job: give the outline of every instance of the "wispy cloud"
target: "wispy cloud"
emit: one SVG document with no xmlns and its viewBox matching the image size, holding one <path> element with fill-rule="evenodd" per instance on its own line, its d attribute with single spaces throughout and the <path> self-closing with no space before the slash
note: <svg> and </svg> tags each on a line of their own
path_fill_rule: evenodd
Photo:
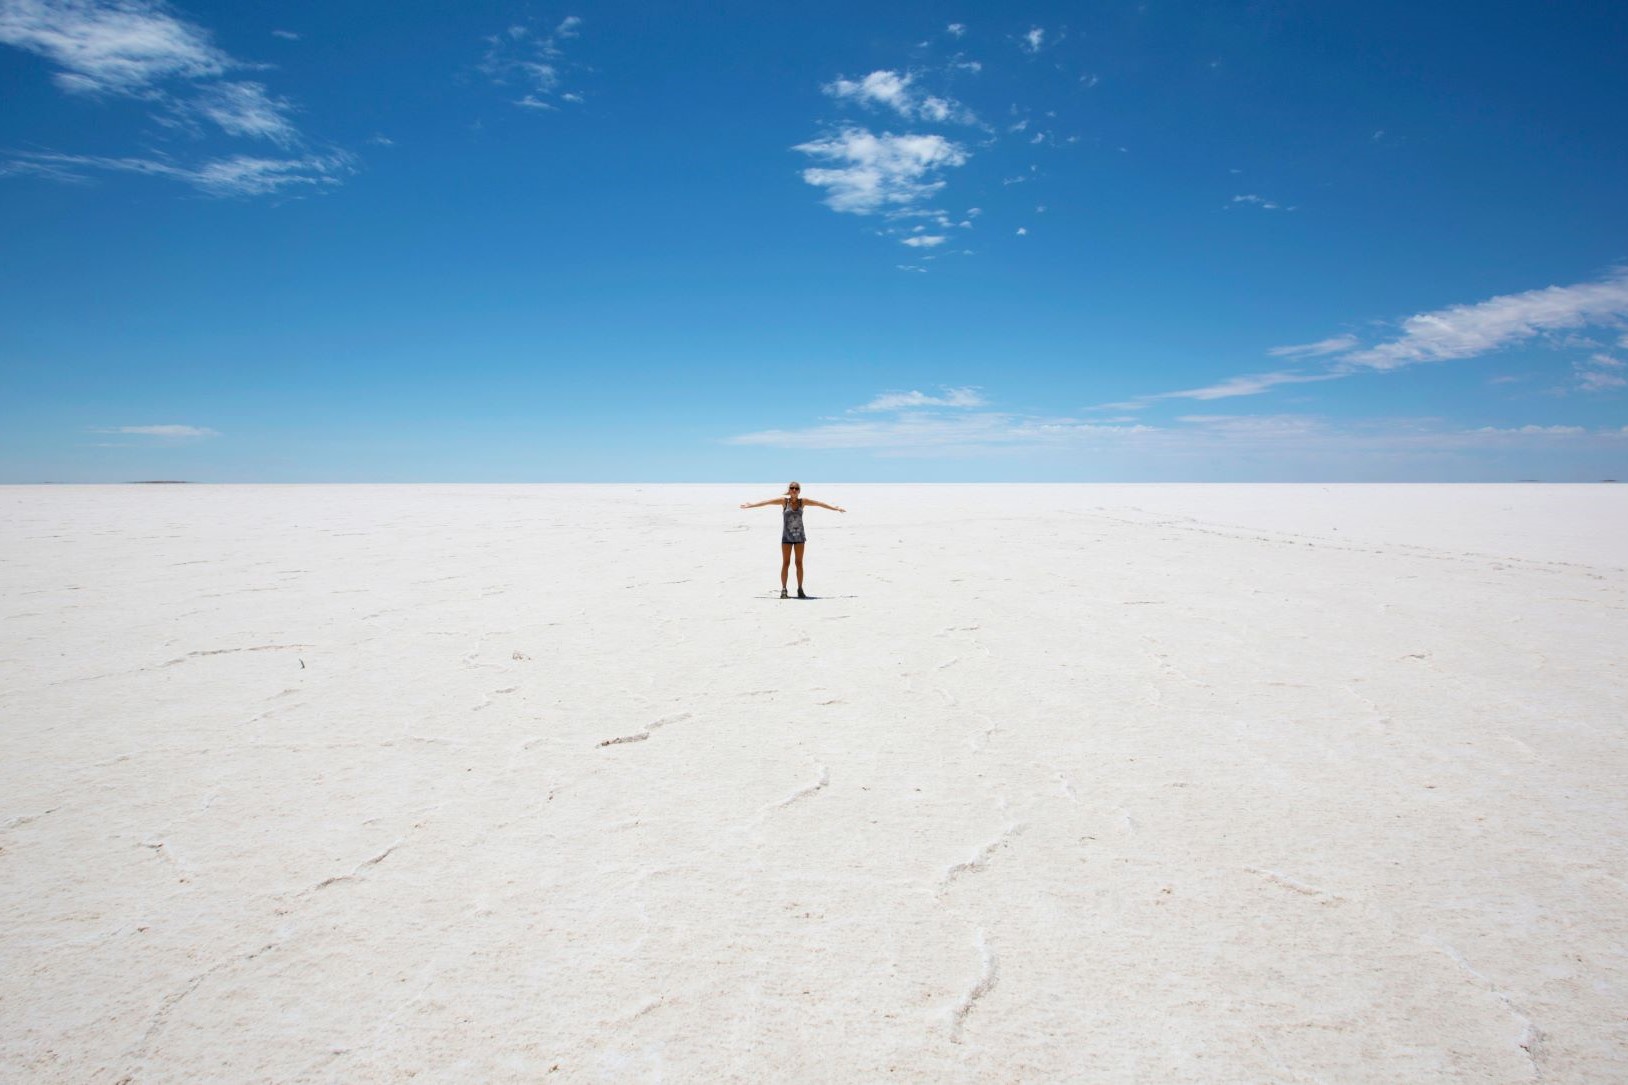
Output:
<svg viewBox="0 0 1628 1085">
<path fill-rule="evenodd" d="M 866 107 L 881 106 L 891 109 L 905 119 L 939 123 L 974 124 L 978 119 L 971 110 L 950 97 L 923 93 L 915 89 L 915 76 L 890 70 L 877 70 L 857 81 L 840 77 L 822 87 L 824 93 L 835 99 L 854 102 Z"/>
<path fill-rule="evenodd" d="M 1252 206 L 1264 210 L 1296 210 L 1292 207 L 1286 208 L 1278 202 L 1256 194 L 1243 194 L 1233 196 L 1228 207 L 1245 206 Z"/>
<path fill-rule="evenodd" d="M 1258 394 L 1278 385 L 1318 382 L 1337 379 L 1346 375 L 1342 373 L 1307 374 L 1290 371 L 1276 372 L 1236 376 L 1208 386 L 1158 394 L 1147 399 L 1165 399 L 1180 398 L 1200 400 L 1210 400 Z"/>
<path fill-rule="evenodd" d="M 1092 440 L 1109 440 L 1151 431 L 1149 427 L 979 409 L 989 405 L 977 388 L 944 388 L 937 396 L 916 391 L 880 394 L 864 405 L 850 409 L 848 415 L 892 415 L 887 417 L 833 419 L 807 428 L 763 430 L 727 438 L 725 443 L 811 450 L 870 450 L 883 455 L 925 456 L 969 454 L 984 450 L 1014 450 Z"/>
<path fill-rule="evenodd" d="M 44 56 L 61 69 L 53 78 L 65 90 L 80 93 L 135 94 L 167 79 L 197 79 L 215 76 L 239 65 L 212 43 L 207 32 L 170 14 L 164 4 L 139 0 L 6 0 L 0 7 L 0 41 Z"/>
<path fill-rule="evenodd" d="M 289 118 L 292 105 L 286 99 L 271 97 L 264 85 L 256 82 L 220 82 L 204 88 L 198 96 L 187 108 L 207 118 L 229 135 L 266 139 L 285 147 L 299 142 L 299 133 Z"/>
<path fill-rule="evenodd" d="M 282 29 L 273 29 L 270 33 L 274 37 L 284 40 L 291 41 L 300 41 L 302 37 L 298 33 Z"/>
<path fill-rule="evenodd" d="M 976 389 L 967 387 L 943 389 L 940 396 L 931 396 L 915 390 L 905 393 L 886 393 L 878 396 L 866 404 L 853 410 L 862 412 L 878 412 L 935 407 L 974 408 L 986 405 L 986 401 Z"/>
<path fill-rule="evenodd" d="M 211 196 L 259 196 L 300 189 L 315 190 L 336 185 L 354 171 L 353 159 L 339 152 L 330 155 L 280 159 L 239 155 L 188 165 L 161 158 L 83 156 L 52 153 L 25 154 L 0 167 L 0 174 L 30 174 L 48 176 L 61 180 L 84 180 L 88 171 L 117 172 L 163 177 L 181 181 Z"/>
<path fill-rule="evenodd" d="M 57 68 L 52 80 L 66 92 L 95 97 L 128 97 L 149 104 L 154 121 L 202 138 L 207 124 L 230 138 L 268 141 L 288 150 L 305 143 L 293 120 L 294 105 L 258 81 L 225 79 L 229 72 L 265 67 L 236 59 L 217 46 L 208 31 L 177 16 L 162 0 L 0 0 L 0 42 L 40 55 Z M 257 195 L 300 183 L 332 184 L 350 170 L 350 156 L 337 151 L 278 160 L 248 155 L 216 155 L 188 165 L 176 153 L 117 156 L 84 156 L 50 151 L 16 155 L 0 169 L 0 174 L 44 176 L 62 180 L 84 180 L 84 169 L 141 173 L 177 179 L 212 194 Z M 273 32 L 284 38 L 298 37 L 288 32 Z"/>
<path fill-rule="evenodd" d="M 1483 448 L 1540 447 L 1591 441 L 1612 448 L 1628 439 L 1628 427 L 1591 430 L 1574 424 L 1467 428 L 1446 424 L 1440 419 L 1384 418 L 1342 422 L 1315 414 L 1189 414 L 1163 425 L 1141 424 L 1131 417 L 1089 419 L 992 409 L 982 395 L 970 389 L 946 389 L 942 395 L 891 392 L 847 412 L 850 417 L 827 419 L 808 427 L 752 431 L 724 439 L 728 444 L 810 451 L 839 450 L 869 452 L 881 457 L 945 457 L 993 454 L 1072 454 L 1084 448 L 1132 457 L 1115 462 L 1175 465 L 1185 469 L 1212 456 L 1246 451 L 1275 457 L 1270 461 L 1296 465 L 1303 461 L 1276 459 L 1288 454 L 1329 457 L 1325 462 L 1349 464 L 1355 458 L 1379 457 L 1389 462 L 1410 456 Z M 1299 468 L 1289 468 L 1284 476 L 1299 474 Z"/>
<path fill-rule="evenodd" d="M 1474 434 L 1504 436 L 1544 437 L 1561 436 L 1574 436 L 1586 434 L 1588 430 L 1584 427 L 1571 425 L 1541 425 L 1530 424 L 1512 428 L 1500 428 L 1488 426 L 1466 431 Z"/>
<path fill-rule="evenodd" d="M 1628 365 L 1621 360 L 1604 353 L 1596 353 L 1586 360 L 1573 364 L 1578 387 L 1583 391 L 1593 393 L 1613 391 L 1628 387 L 1628 377 L 1623 374 Z"/>
<path fill-rule="evenodd" d="M 953 172 L 976 156 L 990 155 L 1007 185 L 1046 179 L 1035 157 L 1062 149 L 1080 137 L 1057 132 L 1058 111 L 1012 101 L 999 68 L 1032 68 L 1007 49 L 991 62 L 993 78 L 984 79 L 985 65 L 960 51 L 962 37 L 970 37 L 966 24 L 954 21 L 916 43 L 907 65 L 879 66 L 865 74 L 841 74 L 818 85 L 823 96 L 841 111 L 815 137 L 793 146 L 793 151 L 819 159 L 800 174 L 807 183 L 823 190 L 823 202 L 835 211 L 882 217 L 884 221 L 873 233 L 918 250 L 917 262 L 902 266 L 914 271 L 933 260 L 973 256 L 978 250 L 947 244 L 949 231 L 977 229 L 972 214 L 955 214 L 934 204 L 946 188 L 961 183 Z M 1054 48 L 1053 35 L 1040 25 L 1003 39 L 1031 53 Z M 1005 219 L 998 231 L 1010 237 L 1028 234 L 1018 220 Z M 860 111 L 885 116 L 892 129 L 857 116 Z M 907 219 L 931 218 L 931 233 Z"/>
<path fill-rule="evenodd" d="M 1327 369 L 1319 373 L 1282 371 L 1235 376 L 1203 387 L 1139 396 L 1129 401 L 1100 405 L 1099 410 L 1143 409 L 1156 401 L 1181 398 L 1205 400 L 1254 395 L 1278 386 L 1333 380 L 1364 372 L 1393 370 L 1417 363 L 1470 358 L 1541 337 L 1557 348 L 1574 349 L 1599 346 L 1598 338 L 1574 334 L 1578 328 L 1598 327 L 1615 331 L 1628 322 L 1628 272 L 1618 272 L 1603 280 L 1566 287 L 1551 287 L 1418 314 L 1401 321 L 1402 336 L 1359 350 L 1357 337 L 1347 333 L 1311 343 L 1275 347 L 1265 352 L 1272 357 L 1301 359 L 1324 358 Z M 1628 386 L 1627 365 L 1607 353 L 1597 351 L 1572 367 L 1576 389 L 1591 393 L 1612 392 Z"/>
<path fill-rule="evenodd" d="M 992 412 L 957 415 L 910 413 L 890 419 L 833 422 L 798 430 L 766 430 L 728 438 L 726 443 L 807 450 L 870 450 L 886 454 L 923 456 L 950 453 L 974 454 L 983 450 L 1061 445 L 1089 440 L 1111 440 L 1149 432 L 1149 427 L 1112 425 L 1066 418 L 1050 419 Z"/>
<path fill-rule="evenodd" d="M 176 424 L 128 426 L 101 428 L 92 431 L 97 433 L 144 436 L 166 439 L 192 439 L 220 437 L 219 431 L 206 427 Z"/>
<path fill-rule="evenodd" d="M 479 68 L 499 86 L 517 85 L 525 89 L 513 104 L 527 109 L 550 111 L 558 108 L 557 101 L 579 104 L 584 100 L 580 93 L 561 91 L 566 61 L 562 43 L 579 37 L 584 19 L 573 15 L 565 18 L 549 31 L 543 32 L 530 25 L 516 24 L 486 39 L 488 47 Z"/>
<path fill-rule="evenodd" d="M 907 207 L 936 194 L 946 183 L 937 176 L 942 170 L 963 165 L 969 156 L 963 147 L 936 134 L 877 134 L 862 128 L 847 128 L 823 138 L 797 145 L 793 149 L 834 165 L 803 170 L 803 181 L 826 190 L 825 203 L 835 211 L 866 215 L 892 208 Z"/>
<path fill-rule="evenodd" d="M 1306 344 L 1280 346 L 1269 349 L 1266 353 L 1273 357 L 1307 358 L 1339 353 L 1355 347 L 1359 341 L 1354 335 L 1345 334 Z"/>
<path fill-rule="evenodd" d="M 1547 333 L 1596 325 L 1621 325 L 1628 320 L 1628 272 L 1619 272 L 1604 280 L 1564 287 L 1554 286 L 1517 294 L 1499 296 L 1480 303 L 1454 306 L 1411 316 L 1401 322 L 1403 335 L 1373 347 L 1342 354 L 1339 361 L 1350 366 L 1389 370 L 1424 362 L 1437 362 L 1479 356 Z"/>
</svg>

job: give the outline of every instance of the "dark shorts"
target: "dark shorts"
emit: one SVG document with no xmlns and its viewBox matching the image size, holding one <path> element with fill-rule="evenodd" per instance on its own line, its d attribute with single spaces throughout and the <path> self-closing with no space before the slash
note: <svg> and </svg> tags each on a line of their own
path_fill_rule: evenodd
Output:
<svg viewBox="0 0 1628 1085">
<path fill-rule="evenodd" d="M 793 537 L 787 533 L 783 533 L 782 544 L 802 544 L 806 543 L 806 538 L 802 536 Z"/>
</svg>

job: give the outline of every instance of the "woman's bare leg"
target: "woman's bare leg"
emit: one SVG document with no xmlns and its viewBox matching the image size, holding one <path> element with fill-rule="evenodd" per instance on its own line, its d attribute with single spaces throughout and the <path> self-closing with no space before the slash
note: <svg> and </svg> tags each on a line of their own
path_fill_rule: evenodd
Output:
<svg viewBox="0 0 1628 1085">
<path fill-rule="evenodd" d="M 803 588 L 804 568 L 804 543 L 795 543 L 794 547 L 796 567 L 796 574 L 798 589 L 801 594 Z M 783 565 L 782 576 L 784 587 L 785 570 Z"/>
<path fill-rule="evenodd" d="M 782 591 L 786 591 L 788 574 L 792 554 L 793 544 L 787 543 L 782 543 L 782 564 L 780 572 Z M 801 576 L 801 555 L 799 546 L 799 583 Z"/>
</svg>

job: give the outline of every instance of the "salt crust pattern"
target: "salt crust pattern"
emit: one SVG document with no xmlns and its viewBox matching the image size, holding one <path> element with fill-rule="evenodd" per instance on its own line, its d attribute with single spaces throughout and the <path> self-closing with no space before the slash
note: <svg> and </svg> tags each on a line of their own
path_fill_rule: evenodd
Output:
<svg viewBox="0 0 1628 1085">
<path fill-rule="evenodd" d="M 778 518 L 734 507 L 778 490 L 757 486 L 8 487 L 0 500 L 0 1081 L 728 1081 L 1589 1082 L 1628 1080 L 1627 549 L 1628 489 L 1605 487 L 808 486 L 848 515 L 810 514 L 809 601 L 778 600 Z"/>
</svg>

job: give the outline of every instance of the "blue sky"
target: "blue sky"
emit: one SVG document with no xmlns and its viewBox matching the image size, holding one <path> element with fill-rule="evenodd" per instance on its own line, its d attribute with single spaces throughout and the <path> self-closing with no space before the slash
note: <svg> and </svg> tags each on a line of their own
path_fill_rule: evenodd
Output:
<svg viewBox="0 0 1628 1085">
<path fill-rule="evenodd" d="M 1437 3 L 826 4 L 822 5 L 219 3 L 0 0 L 0 481 L 672 481 L 822 479 L 862 481 L 1586 481 L 1628 475 L 1628 5 Z"/>
</svg>

